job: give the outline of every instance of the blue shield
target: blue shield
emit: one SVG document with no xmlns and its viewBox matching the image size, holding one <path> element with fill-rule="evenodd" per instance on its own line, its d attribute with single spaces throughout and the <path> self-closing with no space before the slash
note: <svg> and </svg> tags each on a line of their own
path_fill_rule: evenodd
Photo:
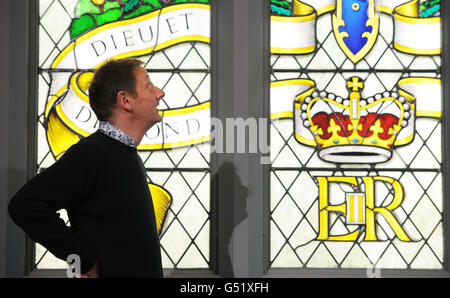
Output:
<svg viewBox="0 0 450 298">
<path fill-rule="evenodd" d="M 374 0 L 338 0 L 337 3 L 336 12 L 333 16 L 333 27 L 336 39 L 339 45 L 346 55 L 355 63 L 362 59 L 370 50 L 375 42 L 378 34 L 379 19 L 377 14 L 375 12 L 375 7 Z"/>
</svg>

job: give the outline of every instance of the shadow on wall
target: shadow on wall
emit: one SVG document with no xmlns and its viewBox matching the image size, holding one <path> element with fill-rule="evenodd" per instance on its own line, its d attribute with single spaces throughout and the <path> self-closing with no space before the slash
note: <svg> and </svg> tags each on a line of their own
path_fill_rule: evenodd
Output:
<svg viewBox="0 0 450 298">
<path fill-rule="evenodd" d="M 223 239 L 223 242 L 219 240 L 219 250 L 226 253 L 219 254 L 219 258 L 222 254 L 223 258 L 219 263 L 219 271 L 221 276 L 229 278 L 235 277 L 231 249 L 232 245 L 233 233 L 238 225 L 244 221 L 248 217 L 247 208 L 247 199 L 250 194 L 250 192 L 248 188 L 242 184 L 237 172 L 236 168 L 232 162 L 224 162 L 219 168 L 219 172 L 212 177 L 212 185 L 218 190 L 219 196 L 219 200 L 227 200 L 222 202 L 217 203 L 220 209 L 218 211 L 221 215 L 219 219 L 220 232 L 219 239 Z"/>
</svg>

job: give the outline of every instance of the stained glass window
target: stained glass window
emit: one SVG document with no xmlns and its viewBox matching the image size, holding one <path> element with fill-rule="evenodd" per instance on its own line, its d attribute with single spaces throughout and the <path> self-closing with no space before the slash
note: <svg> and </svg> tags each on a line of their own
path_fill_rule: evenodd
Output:
<svg viewBox="0 0 450 298">
<path fill-rule="evenodd" d="M 355 268 L 442 269 L 444 244 L 443 216 L 442 163 L 441 32 L 440 1 L 380 0 L 289 0 L 285 1 L 271 0 L 271 161 L 270 224 L 270 268 Z"/>
<path fill-rule="evenodd" d="M 209 152 L 210 92 L 210 7 L 208 0 L 39 0 L 39 56 L 37 146 L 37 172 L 41 171 L 53 164 L 71 145 L 98 129 L 98 122 L 88 103 L 87 87 L 96 68 L 107 59 L 122 57 L 136 57 L 142 61 L 153 83 L 164 90 L 165 94 L 158 109 L 164 110 L 163 122 L 156 125 L 147 132 L 138 148 L 138 152 L 146 167 L 149 186 L 153 196 L 162 249 L 163 268 L 210 268 L 210 197 L 209 187 L 210 173 Z M 66 262 L 56 258 L 41 245 L 36 244 L 34 261 L 36 269 L 67 268 Z M 66 212 L 62 210 L 59 215 L 67 220 Z"/>
</svg>

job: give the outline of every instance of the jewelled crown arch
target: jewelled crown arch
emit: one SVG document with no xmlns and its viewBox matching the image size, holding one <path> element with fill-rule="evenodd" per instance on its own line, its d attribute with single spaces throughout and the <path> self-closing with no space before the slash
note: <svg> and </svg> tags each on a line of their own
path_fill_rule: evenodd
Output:
<svg viewBox="0 0 450 298">
<path fill-rule="evenodd" d="M 152 194 L 160 237 L 163 267 L 172 269 L 187 268 L 210 268 L 209 247 L 210 243 L 209 152 L 210 92 L 210 0 L 39 0 L 38 48 L 39 52 L 37 147 L 37 168 L 38 172 L 52 165 L 73 144 L 97 130 L 98 120 L 89 105 L 88 86 L 95 70 L 106 60 L 127 57 L 135 57 L 141 60 L 153 83 L 164 90 L 166 95 L 160 102 L 159 110 L 164 112 L 163 122 L 151 127 L 137 148 L 146 168 L 149 187 Z M 41 246 L 36 243 L 34 267 L 40 269 L 67 268 L 67 264 L 55 257 Z M 61 216 L 70 224 L 63 209 Z"/>
<path fill-rule="evenodd" d="M 319 157 L 326 161 L 340 163 L 377 163 L 389 160 L 392 155 L 392 150 L 396 144 L 405 144 L 411 141 L 413 132 L 414 120 L 411 116 L 411 106 L 414 106 L 414 97 L 403 90 L 376 94 L 369 98 L 362 98 L 359 90 L 364 88 L 360 77 L 353 77 L 347 82 L 350 93 L 349 98 L 344 100 L 332 93 L 322 92 L 314 92 L 310 95 L 301 93 L 296 99 L 296 116 L 304 121 L 299 121 L 296 128 L 300 132 L 296 137 L 299 142 L 307 145 L 314 142 L 317 147 Z M 309 138 L 306 129 L 310 131 L 313 139 Z"/>
<path fill-rule="evenodd" d="M 444 260 L 442 169 L 442 139 L 441 32 L 440 1 L 396 0 L 297 0 L 287 1 L 271 0 L 271 85 L 270 91 L 271 141 L 270 268 L 349 268 L 442 269 Z"/>
</svg>

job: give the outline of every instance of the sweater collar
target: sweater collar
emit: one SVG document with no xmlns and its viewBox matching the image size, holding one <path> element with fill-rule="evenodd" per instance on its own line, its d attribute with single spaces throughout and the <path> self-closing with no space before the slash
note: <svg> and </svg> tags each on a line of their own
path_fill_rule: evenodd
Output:
<svg viewBox="0 0 450 298">
<path fill-rule="evenodd" d="M 99 130 L 108 136 L 130 147 L 136 148 L 137 146 L 136 142 L 129 136 L 124 132 L 112 124 L 108 122 L 104 121 L 99 121 Z"/>
</svg>

